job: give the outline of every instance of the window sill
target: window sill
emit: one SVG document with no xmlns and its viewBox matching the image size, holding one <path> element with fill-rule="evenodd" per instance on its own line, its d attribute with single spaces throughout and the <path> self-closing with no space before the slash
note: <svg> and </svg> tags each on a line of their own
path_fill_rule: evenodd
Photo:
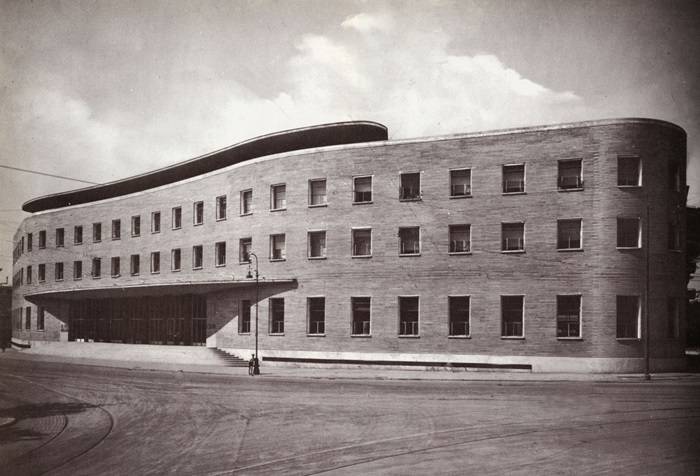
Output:
<svg viewBox="0 0 700 476">
<path fill-rule="evenodd" d="M 523 336 L 500 336 L 500 339 L 503 340 L 525 340 L 525 337 Z"/>
<path fill-rule="evenodd" d="M 527 193 L 524 191 L 517 191 L 515 192 L 502 192 L 502 195 L 523 195 Z"/>
<path fill-rule="evenodd" d="M 226 266 L 226 263 L 221 263 L 223 264 L 216 264 L 215 267 L 217 268 L 221 268 Z"/>
<path fill-rule="evenodd" d="M 398 335 L 398 338 L 404 339 L 403 338 L 411 339 L 415 339 L 420 338 L 420 335 Z"/>
<path fill-rule="evenodd" d="M 238 216 L 244 217 L 242 216 L 249 216 L 253 214 L 253 212 L 244 212 L 246 213 L 242 213 Z"/>
<path fill-rule="evenodd" d="M 92 279 L 101 279 L 101 277 L 99 276 L 92 276 Z"/>
<path fill-rule="evenodd" d="M 61 282 L 65 280 L 62 278 L 58 279 L 60 278 L 55 279 L 56 282 Z"/>
<path fill-rule="evenodd" d="M 450 335 L 449 334 L 448 339 L 471 339 L 471 336 L 469 335 Z"/>
<path fill-rule="evenodd" d="M 506 254 L 516 254 L 525 253 L 525 250 L 523 249 L 519 249 L 521 250 L 502 250 L 501 253 Z"/>
<path fill-rule="evenodd" d="M 630 250 L 640 250 L 643 248 L 639 246 L 631 247 L 617 246 L 616 249 L 621 251 Z"/>
<path fill-rule="evenodd" d="M 286 258 L 270 258 L 269 261 L 272 262 L 279 262 L 286 261 Z"/>
<path fill-rule="evenodd" d="M 179 272 L 182 270 L 180 269 L 171 269 L 171 272 Z"/>
<path fill-rule="evenodd" d="M 112 239 L 111 237 L 112 241 L 118 241 L 122 238 L 118 237 L 112 237 Z"/>
<path fill-rule="evenodd" d="M 199 226 L 203 225 L 203 222 L 198 222 L 200 223 L 193 223 L 193 226 Z"/>
<path fill-rule="evenodd" d="M 160 271 L 151 271 L 150 273 L 151 275 L 160 274 Z"/>
<path fill-rule="evenodd" d="M 420 198 L 401 198 L 400 197 L 399 202 L 415 202 L 422 201 L 422 197 Z"/>
<path fill-rule="evenodd" d="M 276 212 L 285 211 L 288 209 L 285 207 L 283 208 L 276 208 L 272 209 L 272 208 L 268 211 L 272 212 Z"/>
<path fill-rule="evenodd" d="M 56 245 L 56 248 L 62 248 L 65 246 L 63 245 Z"/>
<path fill-rule="evenodd" d="M 131 237 L 133 238 L 140 237 L 140 233 L 138 234 L 132 234 Z"/>
<path fill-rule="evenodd" d="M 585 250 L 582 248 L 559 248 L 558 247 L 557 252 L 582 252 Z"/>
<path fill-rule="evenodd" d="M 641 189 L 642 187 L 642 185 L 621 185 L 619 184 L 616 186 L 620 189 Z"/>
<path fill-rule="evenodd" d="M 141 274 L 139 273 L 131 273 L 130 276 L 135 277 L 137 277 Z"/>
<path fill-rule="evenodd" d="M 204 268 L 201 266 L 197 266 L 199 267 L 194 267 L 191 269 L 196 270 L 200 270 Z"/>
<path fill-rule="evenodd" d="M 325 260 L 328 258 L 325 256 L 310 257 L 312 256 L 308 257 L 309 260 Z"/>
<path fill-rule="evenodd" d="M 81 245 L 84 243 L 82 242 L 74 242 L 75 247 L 76 246 Z"/>
<path fill-rule="evenodd" d="M 93 240 L 93 243 L 101 243 L 102 240 Z"/>
<path fill-rule="evenodd" d="M 616 337 L 616 340 L 619 341 L 641 341 L 641 337 Z"/>
<path fill-rule="evenodd" d="M 284 333 L 268 333 L 269 336 L 284 336 Z"/>
<path fill-rule="evenodd" d="M 308 208 L 320 208 L 327 207 L 328 205 L 327 203 L 324 203 L 320 204 L 310 204 L 309 203 Z"/>
<path fill-rule="evenodd" d="M 353 255 L 352 258 L 355 259 L 365 259 L 372 258 L 372 255 Z"/>
<path fill-rule="evenodd" d="M 422 255 L 419 253 L 407 253 L 401 254 L 400 252 L 399 257 L 418 257 Z"/>
<path fill-rule="evenodd" d="M 159 234 L 160 232 L 160 230 L 156 231 L 151 231 L 151 234 Z"/>
<path fill-rule="evenodd" d="M 470 251 L 467 251 L 463 252 L 448 252 L 448 255 L 452 256 L 465 255 L 470 255 L 473 253 Z"/>
<path fill-rule="evenodd" d="M 216 218 L 217 223 L 218 222 L 222 221 L 226 221 L 227 219 L 227 217 L 224 217 L 220 218 Z"/>
<path fill-rule="evenodd" d="M 325 333 L 317 334 L 319 333 L 315 334 L 311 333 L 307 333 L 307 337 L 325 337 Z"/>
<path fill-rule="evenodd" d="M 582 191 L 585 189 L 582 187 L 576 187 L 572 188 L 558 188 L 557 191 L 560 192 L 571 192 Z"/>
<path fill-rule="evenodd" d="M 117 278 L 121 277 L 121 274 L 114 274 L 110 276 L 113 278 Z"/>
<path fill-rule="evenodd" d="M 39 251 L 40 250 L 46 249 L 45 245 L 44 247 L 38 247 Z"/>
<path fill-rule="evenodd" d="M 557 340 L 562 341 L 583 341 L 583 337 L 557 337 Z"/>
<path fill-rule="evenodd" d="M 362 202 L 352 202 L 352 205 L 366 205 L 373 204 L 373 201 L 366 201 Z"/>
<path fill-rule="evenodd" d="M 371 334 L 351 334 L 351 338 L 370 338 L 372 337 Z"/>
<path fill-rule="evenodd" d="M 449 199 L 460 199 L 473 198 L 472 194 L 468 194 L 466 195 L 451 195 L 450 194 Z"/>
<path fill-rule="evenodd" d="M 171 230 L 179 230 L 183 227 L 179 226 L 177 227 L 172 227 Z"/>
<path fill-rule="evenodd" d="M 239 261 L 239 265 L 250 265 L 251 263 L 251 261 Z"/>
<path fill-rule="evenodd" d="M 74 281 L 80 281 L 83 279 L 81 278 L 73 278 Z"/>
<path fill-rule="evenodd" d="M 238 334 L 241 335 L 248 335 L 248 336 L 252 334 L 249 332 L 243 332 L 239 331 Z"/>
</svg>

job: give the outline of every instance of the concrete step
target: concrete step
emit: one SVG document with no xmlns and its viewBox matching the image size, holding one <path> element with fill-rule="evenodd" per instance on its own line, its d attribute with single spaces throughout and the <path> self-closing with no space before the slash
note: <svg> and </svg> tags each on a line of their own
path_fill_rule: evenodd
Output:
<svg viewBox="0 0 700 476">
<path fill-rule="evenodd" d="M 215 354 L 226 366 L 233 367 L 247 367 L 249 362 L 239 357 L 217 348 L 212 348 Z"/>
</svg>

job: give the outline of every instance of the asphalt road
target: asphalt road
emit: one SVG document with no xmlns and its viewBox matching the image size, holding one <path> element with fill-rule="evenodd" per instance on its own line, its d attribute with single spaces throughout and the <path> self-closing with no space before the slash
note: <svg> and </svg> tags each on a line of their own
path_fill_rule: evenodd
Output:
<svg viewBox="0 0 700 476">
<path fill-rule="evenodd" d="M 0 359 L 0 422 L 16 421 L 0 427 L 0 474 L 94 475 L 99 474 L 469 474 L 700 474 L 700 385 L 698 381 L 604 382 L 424 381 L 313 379 L 239 376 L 134 370 Z"/>
</svg>

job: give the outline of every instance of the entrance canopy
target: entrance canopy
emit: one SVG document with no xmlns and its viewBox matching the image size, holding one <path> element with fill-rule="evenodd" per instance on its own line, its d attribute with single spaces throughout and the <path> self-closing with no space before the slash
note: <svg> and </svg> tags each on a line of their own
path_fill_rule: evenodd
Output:
<svg viewBox="0 0 700 476">
<path fill-rule="evenodd" d="M 255 280 L 247 279 L 243 280 L 223 280 L 179 282 L 152 284 L 140 284 L 83 288 L 77 287 L 75 288 L 25 294 L 24 298 L 30 301 L 46 299 L 59 299 L 74 300 L 131 297 L 189 294 L 201 294 L 236 289 L 255 287 Z M 261 288 L 275 284 L 295 284 L 297 279 L 292 278 L 288 279 L 267 279 L 258 281 Z"/>
</svg>

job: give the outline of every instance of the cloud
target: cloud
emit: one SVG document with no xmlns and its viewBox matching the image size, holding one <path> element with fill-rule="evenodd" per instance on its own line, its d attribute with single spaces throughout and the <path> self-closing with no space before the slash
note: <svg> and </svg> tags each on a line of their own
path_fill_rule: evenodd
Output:
<svg viewBox="0 0 700 476">
<path fill-rule="evenodd" d="M 363 33 L 366 33 L 374 31 L 380 31 L 387 32 L 393 29 L 393 19 L 387 14 L 375 14 L 362 13 L 348 17 L 341 23 L 342 27 L 356 30 Z"/>
</svg>

